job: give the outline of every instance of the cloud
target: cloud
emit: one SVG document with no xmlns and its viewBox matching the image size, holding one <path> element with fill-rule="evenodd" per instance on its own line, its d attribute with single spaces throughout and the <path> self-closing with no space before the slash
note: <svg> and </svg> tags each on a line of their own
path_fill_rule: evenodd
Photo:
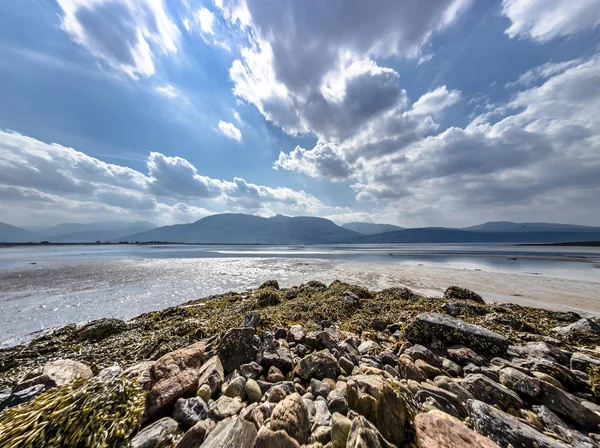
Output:
<svg viewBox="0 0 600 448">
<path fill-rule="evenodd" d="M 229 138 L 237 141 L 241 141 L 242 137 L 241 131 L 237 127 L 231 123 L 220 120 L 218 126 L 220 130 L 225 136 Z"/>
<path fill-rule="evenodd" d="M 449 91 L 445 85 L 425 94 L 414 103 L 412 107 L 412 114 L 419 116 L 436 116 L 443 112 L 447 108 L 457 103 L 461 97 L 460 92 L 456 91 Z"/>
<path fill-rule="evenodd" d="M 195 16 L 200 26 L 201 31 L 207 34 L 214 35 L 213 25 L 215 20 L 215 16 L 211 11 L 204 7 L 203 7 L 196 11 Z"/>
<path fill-rule="evenodd" d="M 155 73 L 156 51 L 160 54 L 172 54 L 177 52 L 178 29 L 169 16 L 162 0 L 57 0 L 63 12 L 61 27 L 75 42 L 88 50 L 91 54 L 133 78 L 141 76 L 149 77 Z"/>
<path fill-rule="evenodd" d="M 252 183 L 236 176 L 232 181 L 211 178 L 200 174 L 195 166 L 185 159 L 152 152 L 147 159 L 147 174 L 122 166 L 106 163 L 74 149 L 56 144 L 49 144 L 14 132 L 0 131 L 0 212 L 5 216 L 15 216 L 14 223 L 24 223 L 35 217 L 49 224 L 64 219 L 88 221 L 91 215 L 96 219 L 113 219 L 116 215 L 139 219 L 148 219 L 160 223 L 187 222 L 212 213 L 225 211 L 254 212 L 269 215 L 276 213 L 307 214 L 315 215 L 340 210 L 336 207 L 328 207 L 311 194 L 284 187 L 271 187 Z M 11 208 L 19 208 L 18 214 L 10 212 Z"/>
<path fill-rule="evenodd" d="M 541 42 L 546 42 L 554 38 L 571 35 L 584 30 L 594 28 L 600 24 L 600 0 L 503 0 L 502 7 L 502 13 L 512 21 L 511 26 L 505 31 L 510 38 L 525 37 Z"/>
<path fill-rule="evenodd" d="M 287 154 L 280 152 L 278 160 L 274 164 L 275 169 L 281 168 L 285 170 L 292 171 L 305 174 L 311 177 L 322 177 L 332 181 L 342 181 L 347 179 L 351 174 L 351 165 L 346 161 L 345 156 L 338 146 L 326 143 L 318 143 L 313 149 L 309 150 L 297 146 L 291 153 Z"/>
<path fill-rule="evenodd" d="M 167 85 L 155 87 L 155 91 L 160 94 L 169 98 L 174 98 L 178 97 L 178 93 L 176 89 L 171 85 L 167 84 Z"/>
</svg>

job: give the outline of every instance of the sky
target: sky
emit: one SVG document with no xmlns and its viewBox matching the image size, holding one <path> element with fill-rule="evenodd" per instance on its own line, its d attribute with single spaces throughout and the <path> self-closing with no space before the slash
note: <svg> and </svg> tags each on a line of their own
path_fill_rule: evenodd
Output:
<svg viewBox="0 0 600 448">
<path fill-rule="evenodd" d="M 36 0 L 0 1 L 0 221 L 21 227 L 48 226 L 62 222 L 151 221 L 159 225 L 190 222 L 221 212 L 321 216 L 340 224 L 353 221 L 389 223 L 407 227 L 435 226 L 462 227 L 489 221 L 539 221 L 600 225 L 600 0 L 376 0 Z"/>
</svg>

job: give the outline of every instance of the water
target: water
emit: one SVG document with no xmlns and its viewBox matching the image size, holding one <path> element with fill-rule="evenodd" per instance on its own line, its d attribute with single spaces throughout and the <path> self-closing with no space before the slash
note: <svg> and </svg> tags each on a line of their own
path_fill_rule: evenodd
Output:
<svg viewBox="0 0 600 448">
<path fill-rule="evenodd" d="M 447 286 L 454 284 L 472 288 L 492 300 L 506 300 L 593 313 L 600 312 L 600 248 L 522 247 L 499 244 L 495 245 L 407 245 L 253 246 L 179 245 L 44 246 L 0 248 L 0 344 L 9 345 L 25 340 L 32 333 L 68 323 L 107 317 L 131 318 L 144 312 L 163 308 L 208 295 L 254 287 L 267 279 L 277 279 L 283 287 L 314 279 L 329 282 L 337 278 L 376 289 L 399 285 L 408 286 L 423 294 L 440 295 Z"/>
</svg>

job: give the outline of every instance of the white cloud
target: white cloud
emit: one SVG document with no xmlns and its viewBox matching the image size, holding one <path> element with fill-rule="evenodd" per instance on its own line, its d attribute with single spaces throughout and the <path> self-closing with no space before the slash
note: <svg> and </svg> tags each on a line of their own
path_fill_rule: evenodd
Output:
<svg viewBox="0 0 600 448">
<path fill-rule="evenodd" d="M 461 96 L 459 91 L 448 91 L 447 86 L 441 86 L 433 91 L 426 93 L 413 104 L 411 112 L 415 115 L 422 116 L 436 116 L 443 112 L 447 108 L 457 103 Z"/>
<path fill-rule="evenodd" d="M 252 183 L 237 177 L 231 181 L 212 178 L 199 174 L 197 168 L 184 158 L 167 156 L 157 152 L 150 153 L 147 162 L 147 174 L 125 167 L 104 162 L 68 147 L 47 143 L 13 132 L 0 131 L 0 214 L 16 218 L 10 220 L 16 224 L 27 222 L 33 217 L 44 220 L 48 224 L 66 219 L 85 222 L 90 218 L 111 220 L 116 216 L 151 220 L 161 223 L 186 222 L 216 212 L 231 211 L 259 213 L 269 215 L 276 213 L 303 214 L 313 215 L 338 211 L 338 207 L 328 207 L 311 194 L 284 187 L 271 187 Z"/>
<path fill-rule="evenodd" d="M 204 7 L 203 7 L 196 11 L 195 16 L 200 26 L 201 31 L 207 34 L 214 35 L 213 25 L 215 20 L 215 16 L 211 11 Z"/>
<path fill-rule="evenodd" d="M 169 98 L 175 98 L 179 96 L 179 95 L 176 89 L 171 85 L 167 84 L 167 85 L 155 87 L 155 91 L 160 94 Z"/>
<path fill-rule="evenodd" d="M 178 29 L 169 16 L 162 0 L 57 0 L 63 12 L 61 26 L 72 38 L 77 43 L 85 48 L 95 57 L 104 61 L 113 67 L 124 72 L 133 78 L 153 76 L 155 69 L 156 50 L 162 54 L 177 53 Z"/>
<path fill-rule="evenodd" d="M 237 141 L 241 141 L 242 137 L 241 131 L 237 127 L 231 123 L 220 120 L 218 126 L 220 130 L 225 136 L 229 138 Z"/>
<path fill-rule="evenodd" d="M 352 173 L 352 168 L 345 158 L 342 150 L 336 145 L 324 143 L 318 143 L 313 149 L 309 150 L 297 146 L 291 153 L 287 154 L 280 152 L 278 160 L 274 164 L 275 169 L 281 168 L 290 171 L 294 171 L 305 174 L 311 177 L 322 177 L 334 181 L 342 181 L 347 179 Z"/>
<path fill-rule="evenodd" d="M 545 42 L 557 37 L 565 36 L 596 27 L 600 24 L 600 0 L 503 0 L 502 6 L 503 14 L 510 19 L 512 23 L 506 31 L 507 35 L 512 38 L 519 37 L 527 37 L 541 42 Z"/>
<path fill-rule="evenodd" d="M 233 115 L 235 120 L 239 123 L 241 123 L 242 122 L 241 118 L 239 114 L 236 110 L 232 110 Z"/>
</svg>

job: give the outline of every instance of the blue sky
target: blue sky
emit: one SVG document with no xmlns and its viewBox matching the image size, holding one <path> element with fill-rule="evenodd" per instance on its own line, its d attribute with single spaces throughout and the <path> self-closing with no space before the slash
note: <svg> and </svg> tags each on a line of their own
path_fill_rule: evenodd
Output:
<svg viewBox="0 0 600 448">
<path fill-rule="evenodd" d="M 464 226 L 491 220 L 548 221 L 600 225 L 600 0 L 513 0 L 349 1 L 183 0 L 23 0 L 0 3 L 0 221 L 16 225 L 51 225 L 63 221 L 148 220 L 161 224 L 190 222 L 212 213 L 233 212 L 324 216 L 340 223 L 351 221 L 387 222 L 405 226 Z"/>
</svg>

